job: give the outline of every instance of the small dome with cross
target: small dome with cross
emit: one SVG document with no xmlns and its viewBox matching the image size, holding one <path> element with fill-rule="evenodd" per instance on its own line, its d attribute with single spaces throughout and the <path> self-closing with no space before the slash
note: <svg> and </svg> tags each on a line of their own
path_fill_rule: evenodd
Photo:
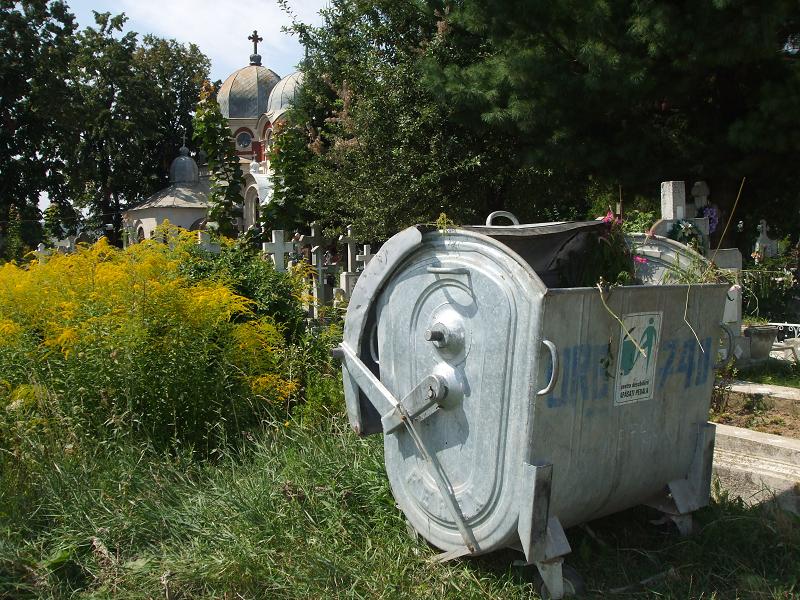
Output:
<svg viewBox="0 0 800 600">
<path fill-rule="evenodd" d="M 255 30 L 249 38 L 253 43 L 253 53 L 250 57 L 250 64 L 236 71 L 225 80 L 219 90 L 217 98 L 222 115 L 227 119 L 246 118 L 257 118 L 266 111 L 268 101 L 271 91 L 281 79 L 275 72 L 261 64 L 261 57 L 258 53 L 258 42 L 262 40 Z"/>
</svg>

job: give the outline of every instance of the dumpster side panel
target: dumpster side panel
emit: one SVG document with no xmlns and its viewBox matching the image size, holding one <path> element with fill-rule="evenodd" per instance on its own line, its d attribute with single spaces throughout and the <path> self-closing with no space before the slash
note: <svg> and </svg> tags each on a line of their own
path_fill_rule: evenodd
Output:
<svg viewBox="0 0 800 600">
<path fill-rule="evenodd" d="M 397 398 L 402 398 L 431 372 L 446 377 L 449 390 L 443 406 L 427 412 L 414 421 L 417 432 L 448 481 L 450 490 L 441 490 L 430 473 L 431 465 L 420 455 L 414 439 L 404 427 L 385 434 L 385 457 L 387 472 L 396 500 L 414 528 L 445 551 L 465 546 L 443 495 L 452 492 L 464 522 L 474 536 L 479 553 L 505 546 L 516 532 L 515 498 L 525 441 L 528 390 L 537 356 L 530 353 L 529 341 L 539 326 L 538 317 L 543 290 L 523 263 L 517 261 L 492 240 L 475 235 L 427 235 L 421 248 L 399 268 L 377 302 L 380 379 Z M 441 326 L 450 338 L 449 345 L 426 339 L 426 333 Z"/>
<path fill-rule="evenodd" d="M 671 481 L 687 477 L 694 454 L 700 425 L 707 421 L 721 321 L 727 286 L 699 285 L 695 286 L 638 286 L 615 288 L 604 296 L 608 309 L 595 288 L 549 290 L 544 300 L 543 336 L 557 343 L 561 368 L 560 380 L 550 394 L 536 398 L 531 433 L 531 462 L 554 464 L 550 514 L 557 516 L 566 527 L 647 501 Z M 539 365 L 540 377 L 545 377 L 546 365 Z M 689 296 L 686 322 L 683 314 Z"/>
</svg>

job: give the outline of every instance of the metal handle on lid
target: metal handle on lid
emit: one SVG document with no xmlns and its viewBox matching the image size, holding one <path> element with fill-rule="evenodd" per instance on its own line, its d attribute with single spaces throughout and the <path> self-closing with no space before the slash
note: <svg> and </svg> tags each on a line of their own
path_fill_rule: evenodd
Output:
<svg viewBox="0 0 800 600">
<path fill-rule="evenodd" d="M 427 272 L 433 274 L 455 274 L 457 275 L 462 274 L 464 275 L 469 273 L 469 270 L 465 268 L 455 267 L 440 267 L 430 266 L 427 268 Z"/>
<path fill-rule="evenodd" d="M 715 369 L 721 369 L 732 359 L 732 355 L 735 343 L 734 341 L 735 337 L 733 332 L 730 328 L 726 323 L 719 323 L 725 333 L 728 339 L 728 346 L 725 354 L 725 358 L 717 362 L 714 366 Z"/>
<path fill-rule="evenodd" d="M 494 211 L 487 216 L 486 222 L 486 226 L 493 226 L 493 220 L 498 217 L 504 217 L 510 220 L 513 225 L 520 225 L 518 218 L 512 213 L 507 211 Z"/>
<path fill-rule="evenodd" d="M 554 343 L 548 340 L 542 340 L 542 344 L 546 346 L 550 353 L 552 365 L 551 377 L 549 382 L 545 388 L 537 392 L 537 396 L 542 396 L 551 392 L 555 386 L 559 376 L 559 364 L 557 348 Z"/>
</svg>

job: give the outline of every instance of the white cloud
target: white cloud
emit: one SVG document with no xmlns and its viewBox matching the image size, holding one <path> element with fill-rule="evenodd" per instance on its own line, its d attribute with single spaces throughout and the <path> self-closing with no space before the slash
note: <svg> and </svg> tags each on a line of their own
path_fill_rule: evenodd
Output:
<svg viewBox="0 0 800 600">
<path fill-rule="evenodd" d="M 116 13 L 123 12 L 130 18 L 125 30 L 134 30 L 141 34 L 152 33 L 162 37 L 173 38 L 182 43 L 195 43 L 212 60 L 212 79 L 225 79 L 232 71 L 247 65 L 253 44 L 247 39 L 255 28 L 263 39 L 259 46 L 262 62 L 282 76 L 289 74 L 302 57 L 303 49 L 295 37 L 281 31 L 282 27 L 290 24 L 290 17 L 282 11 L 275 0 L 248 0 L 241 2 L 206 0 L 75 0 L 70 3 L 81 25 L 92 24 L 91 10 Z M 290 0 L 291 9 L 300 21 L 316 24 L 320 23 L 319 10 L 327 4 L 327 0 Z"/>
</svg>

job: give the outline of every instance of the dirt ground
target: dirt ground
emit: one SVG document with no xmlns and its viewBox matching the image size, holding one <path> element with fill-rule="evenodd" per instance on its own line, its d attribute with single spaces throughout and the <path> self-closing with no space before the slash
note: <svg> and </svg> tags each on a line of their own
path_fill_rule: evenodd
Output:
<svg viewBox="0 0 800 600">
<path fill-rule="evenodd" d="M 718 423 L 751 429 L 757 431 L 800 439 L 800 403 L 782 402 L 777 402 L 767 397 L 755 395 L 747 396 L 731 393 L 726 404 L 720 412 L 711 414 L 710 420 Z"/>
</svg>

